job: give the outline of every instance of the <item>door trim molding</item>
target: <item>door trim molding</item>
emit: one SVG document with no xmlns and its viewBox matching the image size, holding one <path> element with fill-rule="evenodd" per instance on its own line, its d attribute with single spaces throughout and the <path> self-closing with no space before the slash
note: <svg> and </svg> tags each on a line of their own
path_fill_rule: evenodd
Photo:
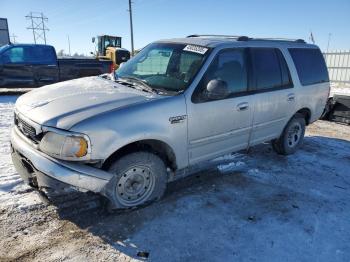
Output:
<svg viewBox="0 0 350 262">
<path fill-rule="evenodd" d="M 248 127 L 232 130 L 231 131 L 215 135 L 197 139 L 189 141 L 190 148 L 192 146 L 196 146 L 199 144 L 206 144 L 215 142 L 220 140 L 225 139 L 228 137 L 233 136 L 239 133 L 244 132 L 249 132 L 251 128 L 251 126 Z"/>
</svg>

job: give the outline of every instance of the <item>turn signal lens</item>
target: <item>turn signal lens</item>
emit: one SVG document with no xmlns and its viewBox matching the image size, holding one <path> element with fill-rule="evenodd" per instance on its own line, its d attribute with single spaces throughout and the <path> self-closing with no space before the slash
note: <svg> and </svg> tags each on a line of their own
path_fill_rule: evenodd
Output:
<svg viewBox="0 0 350 262">
<path fill-rule="evenodd" d="M 86 140 L 82 138 L 78 139 L 81 141 L 79 141 L 80 147 L 78 153 L 77 151 L 75 155 L 78 157 L 82 157 L 86 155 L 87 154 L 87 150 L 88 146 Z"/>
<path fill-rule="evenodd" d="M 86 141 L 84 138 L 75 136 L 70 136 L 66 137 L 65 141 L 61 150 L 61 155 L 67 157 L 82 157 L 86 155 L 88 146 Z"/>
</svg>

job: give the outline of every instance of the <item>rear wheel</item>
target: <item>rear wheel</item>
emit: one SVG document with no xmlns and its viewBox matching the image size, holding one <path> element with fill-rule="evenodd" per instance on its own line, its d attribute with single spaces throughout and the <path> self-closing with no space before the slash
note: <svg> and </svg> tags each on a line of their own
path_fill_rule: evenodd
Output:
<svg viewBox="0 0 350 262">
<path fill-rule="evenodd" d="M 135 152 L 137 153 L 132 153 L 121 158 L 111 165 L 109 172 L 116 174 L 112 181 L 112 186 L 111 191 L 112 209 L 122 209 L 135 207 L 146 204 L 161 198 L 165 191 L 167 180 L 167 173 L 165 164 L 157 155 L 147 152 Z"/>
<path fill-rule="evenodd" d="M 305 127 L 306 125 L 304 116 L 300 114 L 296 114 L 288 123 L 284 130 L 279 139 L 272 141 L 272 146 L 275 151 L 279 154 L 287 155 L 292 154 L 299 148 L 303 141 L 304 136 L 305 132 Z"/>
</svg>

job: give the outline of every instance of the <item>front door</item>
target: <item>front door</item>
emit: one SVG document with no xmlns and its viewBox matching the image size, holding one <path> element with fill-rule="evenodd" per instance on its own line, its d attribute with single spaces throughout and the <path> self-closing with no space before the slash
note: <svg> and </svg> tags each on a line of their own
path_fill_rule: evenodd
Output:
<svg viewBox="0 0 350 262">
<path fill-rule="evenodd" d="M 10 88 L 33 87 L 35 86 L 35 82 L 33 76 L 33 69 L 30 63 L 30 53 L 27 46 L 15 46 L 8 49 L 3 53 L 1 55 L 0 60 L 0 83 L 1 87 Z"/>
<path fill-rule="evenodd" d="M 253 95 L 248 95 L 247 91 L 248 87 L 248 78 L 246 62 L 246 49 L 237 48 L 235 49 L 226 49 L 219 52 L 210 65 L 191 97 L 187 97 L 189 160 L 190 164 L 194 164 L 201 161 L 211 159 L 223 154 L 239 150 L 247 147 L 252 124 Z M 229 89 L 229 94 L 223 99 L 218 100 L 208 99 L 206 86 L 210 80 L 220 80 L 226 82 Z"/>
</svg>

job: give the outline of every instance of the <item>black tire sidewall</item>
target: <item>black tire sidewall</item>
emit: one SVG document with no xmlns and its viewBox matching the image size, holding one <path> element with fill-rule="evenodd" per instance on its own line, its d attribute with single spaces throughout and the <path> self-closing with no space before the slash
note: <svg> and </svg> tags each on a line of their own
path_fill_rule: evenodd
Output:
<svg viewBox="0 0 350 262">
<path fill-rule="evenodd" d="M 303 142 L 304 137 L 305 133 L 305 129 L 306 125 L 304 117 L 299 115 L 297 115 L 291 119 L 284 130 L 283 135 L 283 142 L 282 140 L 283 149 L 284 153 L 288 155 L 289 154 L 293 154 L 300 146 Z M 290 147 L 288 144 L 288 131 L 295 123 L 299 123 L 302 129 L 301 137 L 298 142 L 294 147 Z"/>
<path fill-rule="evenodd" d="M 107 195 L 110 200 L 112 205 L 112 209 L 120 209 L 133 208 L 137 206 L 126 206 L 120 202 L 116 196 L 116 188 L 119 180 L 125 171 L 139 164 L 145 166 L 150 169 L 154 178 L 154 187 L 152 192 L 148 198 L 144 200 L 144 202 L 138 205 L 138 206 L 142 206 L 157 200 L 161 198 L 165 192 L 167 181 L 167 172 L 166 167 L 164 163 L 161 158 L 154 154 L 149 152 L 136 152 L 124 156 L 119 159 L 112 164 L 108 170 L 108 172 L 115 174 L 113 178 L 109 183 Z"/>
</svg>

